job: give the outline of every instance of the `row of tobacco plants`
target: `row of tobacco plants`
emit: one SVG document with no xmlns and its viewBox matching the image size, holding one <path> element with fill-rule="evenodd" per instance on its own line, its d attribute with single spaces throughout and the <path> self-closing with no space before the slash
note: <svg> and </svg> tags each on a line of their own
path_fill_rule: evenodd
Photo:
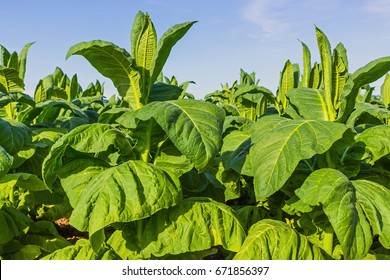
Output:
<svg viewBox="0 0 390 280">
<path fill-rule="evenodd" d="M 195 22 L 174 25 L 158 39 L 150 16 L 139 11 L 132 26 L 130 51 L 101 40 L 80 43 L 70 48 L 66 58 L 79 54 L 103 75 L 111 79 L 120 96 L 105 100 L 103 85 L 96 81 L 83 90 L 75 75 L 71 78 L 57 68 L 54 73 L 40 80 L 32 97 L 24 92 L 27 53 L 32 44 L 27 44 L 20 53 L 10 52 L 1 45 L 0 94 L 0 255 L 2 259 L 299 259 L 390 259 L 390 253 L 390 101 L 390 57 L 378 58 L 352 73 L 348 69 L 347 51 L 341 43 L 332 50 L 328 39 L 320 29 L 315 30 L 321 61 L 312 64 L 310 50 L 303 42 L 303 67 L 287 61 L 281 73 L 278 90 L 275 94 L 260 85 L 254 74 L 241 71 L 240 80 L 208 95 L 202 100 L 196 100 L 187 91 L 188 82 L 182 84 L 162 76 L 162 69 L 173 47 L 187 32 Z M 77 233 L 74 239 L 66 238 L 58 225 L 57 220 L 66 221 Z M 375 95 L 369 84 L 385 76 L 380 95 Z"/>
</svg>

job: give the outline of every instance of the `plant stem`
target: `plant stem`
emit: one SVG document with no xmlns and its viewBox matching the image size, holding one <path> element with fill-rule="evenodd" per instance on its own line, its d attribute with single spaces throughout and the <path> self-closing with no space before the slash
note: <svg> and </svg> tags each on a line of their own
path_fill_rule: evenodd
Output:
<svg viewBox="0 0 390 280">
<path fill-rule="evenodd" d="M 13 110 L 12 103 L 10 103 L 6 105 L 5 108 L 7 118 L 12 119 L 14 119 Z"/>
<path fill-rule="evenodd" d="M 142 220 L 137 220 L 136 223 L 136 227 L 137 241 L 139 246 L 141 244 L 142 236 L 143 238 L 144 226 L 144 221 Z"/>
<path fill-rule="evenodd" d="M 323 248 L 328 255 L 331 256 L 332 256 L 333 250 L 333 243 L 334 233 L 332 229 L 327 228 L 324 232 L 323 247 Z"/>
<path fill-rule="evenodd" d="M 142 154 L 141 153 L 141 158 L 144 162 L 148 162 L 149 161 L 149 157 L 151 142 L 152 124 L 152 120 L 149 120 L 148 123 L 146 131 L 145 140 L 145 148 Z"/>
<path fill-rule="evenodd" d="M 9 199 L 12 205 L 15 206 L 15 202 L 14 204 L 15 200 L 14 193 L 15 189 L 14 191 L 13 187 L 10 193 Z"/>
<path fill-rule="evenodd" d="M 331 157 L 330 151 L 329 150 L 325 153 L 326 161 L 328 168 L 333 168 L 334 170 L 335 166 L 335 165 Z"/>
</svg>

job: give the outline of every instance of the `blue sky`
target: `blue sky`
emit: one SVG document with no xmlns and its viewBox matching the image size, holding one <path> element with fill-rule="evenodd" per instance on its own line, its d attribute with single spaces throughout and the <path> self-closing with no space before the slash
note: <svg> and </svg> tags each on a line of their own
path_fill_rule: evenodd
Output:
<svg viewBox="0 0 390 280">
<path fill-rule="evenodd" d="M 319 61 L 314 25 L 318 26 L 328 37 L 333 48 L 340 42 L 346 46 L 348 53 L 350 73 L 374 59 L 390 55 L 390 0 L 232 0 L 228 1 L 214 0 L 181 1 L 177 0 L 81 0 L 69 0 L 65 1 L 51 0 L 15 0 L 2 2 L 0 43 L 11 51 L 19 51 L 28 42 L 36 41 L 29 51 L 26 79 L 26 93 L 32 94 L 39 80 L 54 71 L 55 67 L 59 66 L 70 76 L 76 72 L 83 87 L 98 79 L 105 82 L 107 97 L 116 92 L 110 80 L 103 78 L 82 56 L 75 56 L 65 61 L 65 56 L 69 48 L 76 43 L 97 39 L 107 40 L 129 50 L 129 35 L 135 14 L 140 10 L 149 13 L 156 28 L 159 37 L 171 26 L 178 23 L 195 20 L 199 21 L 174 48 L 163 71 L 166 76 L 175 75 L 180 82 L 191 80 L 197 82 L 188 89 L 199 98 L 220 88 L 220 85 L 226 83 L 232 84 L 239 76 L 240 67 L 248 72 L 255 71 L 260 84 L 276 92 L 280 72 L 287 59 L 302 65 L 302 51 L 299 39 L 308 45 L 312 53 L 312 62 Z"/>
</svg>

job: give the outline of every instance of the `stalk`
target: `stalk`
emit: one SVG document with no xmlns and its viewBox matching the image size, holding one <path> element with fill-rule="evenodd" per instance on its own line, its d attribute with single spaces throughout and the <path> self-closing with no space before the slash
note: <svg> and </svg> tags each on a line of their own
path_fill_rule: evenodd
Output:
<svg viewBox="0 0 390 280">
<path fill-rule="evenodd" d="M 138 245 L 142 244 L 141 243 L 142 237 L 143 239 L 144 225 L 144 221 L 142 220 L 137 220 L 136 223 L 136 232 Z"/>
<path fill-rule="evenodd" d="M 326 161 L 328 168 L 330 168 L 335 169 L 335 165 L 333 161 L 332 160 L 331 155 L 329 150 L 325 153 Z"/>
<path fill-rule="evenodd" d="M 9 199 L 11 203 L 11 205 L 15 206 L 15 200 L 14 193 L 14 189 L 12 189 L 10 193 Z"/>
<path fill-rule="evenodd" d="M 151 140 L 152 126 L 152 121 L 150 120 L 149 119 L 146 131 L 146 135 L 145 140 L 146 138 L 145 148 L 142 154 L 141 153 L 141 158 L 144 162 L 148 162 L 149 160 L 149 156 L 151 144 Z"/>
<path fill-rule="evenodd" d="M 332 229 L 331 228 L 327 228 L 324 232 L 323 244 L 323 248 L 328 255 L 331 256 L 332 256 L 333 252 L 333 245 L 334 233 Z"/>
<path fill-rule="evenodd" d="M 13 110 L 12 103 L 8 103 L 5 107 L 6 115 L 9 119 L 14 119 Z"/>
</svg>

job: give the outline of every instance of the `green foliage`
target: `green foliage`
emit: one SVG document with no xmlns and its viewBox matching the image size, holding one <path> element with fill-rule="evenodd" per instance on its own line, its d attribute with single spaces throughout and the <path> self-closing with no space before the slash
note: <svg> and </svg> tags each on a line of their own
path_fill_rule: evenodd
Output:
<svg viewBox="0 0 390 280">
<path fill-rule="evenodd" d="M 104 98 L 104 85 L 97 81 L 82 89 L 76 74 L 70 78 L 59 68 L 38 82 L 33 99 L 24 92 L 24 78 L 27 52 L 31 44 L 27 44 L 20 54 L 10 52 L 1 46 L 0 93 L 0 259 L 94 260 L 141 259 L 299 259 L 390 259 L 390 207 L 390 142 L 389 79 L 387 73 L 390 69 L 389 56 L 375 60 L 349 74 L 346 48 L 340 43 L 332 50 L 329 40 L 321 30 L 316 28 L 317 43 L 321 61 L 312 63 L 309 47 L 302 42 L 303 68 L 288 59 L 280 74 L 279 87 L 275 94 L 261 85 L 254 72 L 240 71 L 240 79 L 206 96 L 204 100 L 196 100 L 187 90 L 191 80 L 180 84 L 175 77 L 163 77 L 162 69 L 173 47 L 196 22 L 188 22 L 170 27 L 158 41 L 154 26 L 148 14 L 139 11 L 134 21 L 130 36 L 131 51 L 127 51 L 109 42 L 98 40 L 78 44 L 70 48 L 67 56 L 82 55 L 102 74 L 112 80 L 119 93 L 108 100 Z M 79 241 L 69 240 L 58 223 L 59 218 L 67 222 Z M 386 75 L 379 98 L 369 83 Z"/>
<path fill-rule="evenodd" d="M 156 32 L 153 24 L 148 14 L 140 11 L 136 16 L 133 25 L 130 36 L 131 48 L 131 54 L 124 49 L 119 47 L 112 43 L 100 40 L 79 43 L 70 48 L 66 57 L 68 58 L 73 55 L 81 55 L 89 61 L 93 67 L 103 75 L 112 80 L 120 95 L 129 104 L 132 109 L 138 109 L 150 102 L 149 97 L 152 86 L 160 74 L 174 45 L 183 37 L 195 22 L 189 22 L 175 25 L 170 28 L 163 34 L 158 42 Z"/>
</svg>

